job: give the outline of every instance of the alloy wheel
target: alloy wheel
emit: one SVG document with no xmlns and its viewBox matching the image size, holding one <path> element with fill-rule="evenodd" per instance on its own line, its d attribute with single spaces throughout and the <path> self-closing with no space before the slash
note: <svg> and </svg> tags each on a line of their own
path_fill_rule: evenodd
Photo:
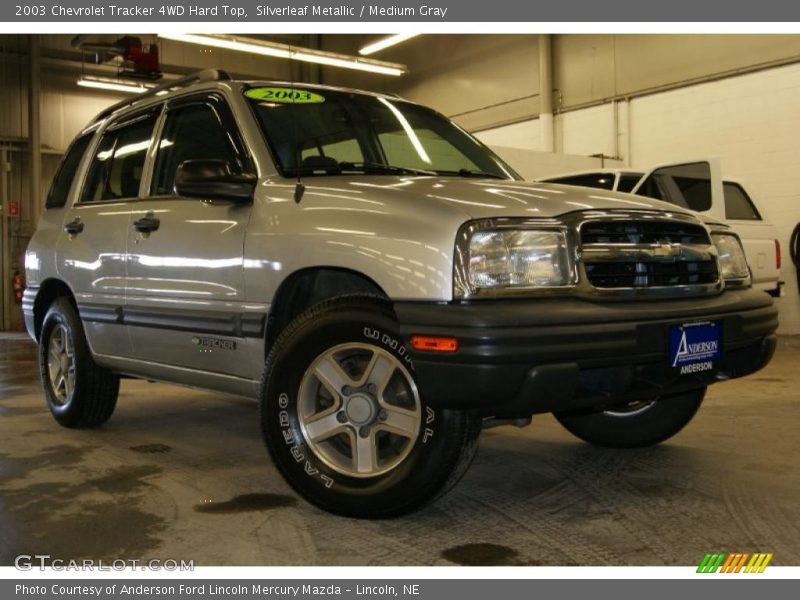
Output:
<svg viewBox="0 0 800 600">
<path fill-rule="evenodd" d="M 71 334 L 66 326 L 58 323 L 51 332 L 48 347 L 47 365 L 50 382 L 54 393 L 55 401 L 61 405 L 66 404 L 74 391 L 75 381 L 75 356 L 74 345 Z"/>
<path fill-rule="evenodd" d="M 310 449 L 324 463 L 332 469 L 347 476 L 361 478 L 372 477 L 386 473 L 397 467 L 410 453 L 418 437 L 421 424 L 421 404 L 417 387 L 410 373 L 396 356 L 379 347 L 362 343 L 347 343 L 330 348 L 316 358 L 303 376 L 298 394 L 298 414 L 301 431 Z"/>
</svg>

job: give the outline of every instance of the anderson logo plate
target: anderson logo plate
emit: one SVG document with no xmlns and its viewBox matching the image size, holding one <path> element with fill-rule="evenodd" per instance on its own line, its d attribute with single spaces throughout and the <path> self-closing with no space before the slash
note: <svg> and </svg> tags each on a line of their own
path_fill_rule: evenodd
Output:
<svg viewBox="0 0 800 600">
<path fill-rule="evenodd" d="M 669 359 L 671 367 L 680 369 L 681 374 L 694 373 L 713 370 L 714 362 L 718 360 L 721 354 L 720 327 L 716 322 L 705 322 L 671 327 L 669 331 Z"/>
</svg>

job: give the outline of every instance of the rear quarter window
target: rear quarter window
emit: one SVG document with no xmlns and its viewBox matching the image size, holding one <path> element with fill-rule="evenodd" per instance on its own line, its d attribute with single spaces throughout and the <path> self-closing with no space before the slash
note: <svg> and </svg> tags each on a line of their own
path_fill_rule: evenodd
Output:
<svg viewBox="0 0 800 600">
<path fill-rule="evenodd" d="M 762 218 L 752 201 L 743 188 L 738 184 L 730 182 L 723 183 L 724 193 L 726 219 L 737 220 L 741 220 L 760 221 Z"/>
<path fill-rule="evenodd" d="M 77 171 L 93 137 L 95 133 L 91 132 L 83 135 L 77 138 L 72 143 L 65 154 L 54 178 L 45 203 L 46 208 L 57 208 L 65 206 Z"/>
</svg>

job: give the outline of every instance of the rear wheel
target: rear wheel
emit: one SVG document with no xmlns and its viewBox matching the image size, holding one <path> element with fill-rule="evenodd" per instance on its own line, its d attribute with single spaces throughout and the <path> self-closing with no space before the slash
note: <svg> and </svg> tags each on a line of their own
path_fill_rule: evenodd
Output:
<svg viewBox="0 0 800 600">
<path fill-rule="evenodd" d="M 348 516 L 379 518 L 396 516 L 415 509 L 448 490 L 466 470 L 476 451 L 481 422 L 469 413 L 439 410 L 426 405 L 417 388 L 412 363 L 398 334 L 396 322 L 389 307 L 381 300 L 359 297 L 345 297 L 317 305 L 295 319 L 277 341 L 267 361 L 261 395 L 262 428 L 271 456 L 288 483 L 307 500 L 326 510 Z"/>
<path fill-rule="evenodd" d="M 634 402 L 613 407 L 603 410 L 591 410 L 555 413 L 555 417 L 567 430 L 580 439 L 595 445 L 614 448 L 630 448 L 651 446 L 666 440 L 678 433 L 689 423 L 702 403 L 707 388 L 662 396 L 651 400 Z"/>
<path fill-rule="evenodd" d="M 45 316 L 39 341 L 39 358 L 40 376 L 46 399 L 51 412 L 58 423 L 66 427 L 79 428 L 95 427 L 103 424 L 110 418 L 115 408 L 119 389 L 119 376 L 95 364 L 88 346 L 80 319 L 73 305 L 67 298 L 62 297 L 55 300 Z"/>
</svg>

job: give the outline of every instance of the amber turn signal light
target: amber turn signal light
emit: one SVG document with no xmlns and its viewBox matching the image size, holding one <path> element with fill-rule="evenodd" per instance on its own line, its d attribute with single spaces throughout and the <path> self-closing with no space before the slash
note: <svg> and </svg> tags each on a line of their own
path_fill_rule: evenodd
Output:
<svg viewBox="0 0 800 600">
<path fill-rule="evenodd" d="M 413 349 L 421 351 L 438 352 L 446 352 L 450 353 L 458 351 L 459 346 L 458 339 L 447 337 L 419 336 L 411 336 L 411 345 Z"/>
</svg>

